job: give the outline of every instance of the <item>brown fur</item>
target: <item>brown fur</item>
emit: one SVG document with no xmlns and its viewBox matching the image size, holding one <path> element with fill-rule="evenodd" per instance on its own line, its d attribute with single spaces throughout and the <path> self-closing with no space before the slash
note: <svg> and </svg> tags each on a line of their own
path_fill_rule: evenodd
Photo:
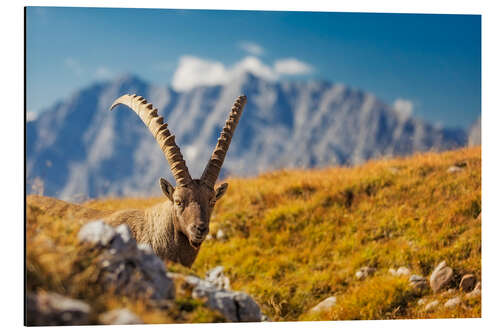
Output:
<svg viewBox="0 0 500 333">
<path fill-rule="evenodd" d="M 150 245 L 159 257 L 180 263 L 185 266 L 190 267 L 196 258 L 202 243 L 209 231 L 209 224 L 211 213 L 216 201 L 221 198 L 227 188 L 227 184 L 222 184 L 214 191 L 199 180 L 193 180 L 189 185 L 173 188 L 166 180 L 162 179 L 161 185 L 167 200 L 143 211 L 139 210 L 125 210 L 116 212 L 104 218 L 105 222 L 115 226 L 125 223 L 129 226 L 137 242 Z"/>
</svg>

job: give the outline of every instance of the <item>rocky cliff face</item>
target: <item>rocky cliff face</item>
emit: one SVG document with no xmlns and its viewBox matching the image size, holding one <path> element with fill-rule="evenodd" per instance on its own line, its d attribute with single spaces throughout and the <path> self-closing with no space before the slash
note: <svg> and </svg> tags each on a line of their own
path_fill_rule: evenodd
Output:
<svg viewBox="0 0 500 333">
<path fill-rule="evenodd" d="M 222 176 L 233 175 L 246 176 L 273 169 L 288 167 L 311 167 L 338 164 L 351 165 L 382 156 L 405 155 L 418 151 L 451 149 L 467 144 L 467 134 L 462 130 L 444 129 L 398 112 L 372 95 L 342 85 L 319 81 L 303 82 L 268 82 L 246 73 L 224 86 L 200 87 L 181 94 L 168 87 L 153 86 L 136 77 L 126 76 L 111 82 L 98 83 L 78 92 L 44 112 L 35 120 L 27 123 L 27 193 L 42 192 L 47 195 L 75 201 L 89 197 L 109 195 L 156 195 L 161 193 L 158 184 L 158 177 L 172 178 L 163 155 L 153 138 L 137 116 L 125 107 L 119 107 L 111 113 L 108 109 L 114 99 L 125 93 L 136 93 L 147 98 L 163 115 L 181 148 L 193 177 L 199 177 L 207 162 L 234 100 L 240 94 L 248 95 L 248 102 L 233 140 L 222 171 Z"/>
</svg>

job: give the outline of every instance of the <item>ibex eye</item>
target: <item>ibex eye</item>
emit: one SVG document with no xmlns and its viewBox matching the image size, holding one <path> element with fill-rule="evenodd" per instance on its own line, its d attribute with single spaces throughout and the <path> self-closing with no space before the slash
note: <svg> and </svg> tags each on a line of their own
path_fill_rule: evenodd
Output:
<svg viewBox="0 0 500 333">
<path fill-rule="evenodd" d="M 182 206 L 183 205 L 182 201 L 176 200 L 175 203 L 177 206 Z"/>
</svg>

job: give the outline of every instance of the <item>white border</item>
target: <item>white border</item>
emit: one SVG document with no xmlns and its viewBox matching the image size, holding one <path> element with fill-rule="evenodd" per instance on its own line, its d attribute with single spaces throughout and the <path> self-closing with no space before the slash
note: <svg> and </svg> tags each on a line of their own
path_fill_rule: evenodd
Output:
<svg viewBox="0 0 500 333">
<path fill-rule="evenodd" d="M 2 211 L 2 267 L 1 314 L 3 327 L 18 329 L 27 329 L 22 327 L 23 283 L 23 174 L 24 161 L 23 134 L 24 63 L 23 6 L 68 6 L 209 9 L 278 10 L 376 12 L 409 13 L 441 13 L 482 14 L 483 46 L 482 116 L 483 146 L 483 251 L 483 315 L 481 319 L 339 322 L 246 324 L 164 325 L 97 327 L 72 327 L 71 330 L 118 330 L 192 331 L 196 330 L 252 332 L 256 330 L 298 330 L 313 329 L 317 331 L 345 330 L 382 332 L 393 331 L 421 332 L 427 330 L 477 331 L 500 326 L 497 319 L 499 290 L 498 274 L 499 234 L 498 192 L 500 163 L 498 158 L 500 150 L 494 145 L 499 142 L 499 108 L 497 87 L 500 76 L 498 63 L 500 59 L 498 36 L 500 29 L 498 7 L 494 1 L 447 1 L 425 0 L 406 2 L 402 5 L 398 0 L 359 1 L 354 0 L 331 3 L 317 0 L 290 0 L 282 3 L 258 0 L 242 2 L 214 0 L 208 1 L 155 1 L 149 0 L 109 1 L 41 1 L 32 0 L 3 3 L 1 14 L 3 48 L 1 64 L 3 77 L 0 81 L 2 97 L 2 118 L 0 131 L 2 146 L 2 188 L 1 195 Z M 66 328 L 36 328 L 41 330 Z"/>
</svg>

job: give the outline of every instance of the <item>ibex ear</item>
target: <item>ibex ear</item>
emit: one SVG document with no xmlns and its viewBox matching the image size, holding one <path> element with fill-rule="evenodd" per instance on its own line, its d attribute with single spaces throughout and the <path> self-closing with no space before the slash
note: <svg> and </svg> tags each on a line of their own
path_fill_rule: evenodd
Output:
<svg viewBox="0 0 500 333">
<path fill-rule="evenodd" d="M 173 197 L 174 187 L 165 179 L 164 178 L 160 178 L 160 185 L 162 190 L 164 194 L 169 200 L 173 202 Z"/>
<path fill-rule="evenodd" d="M 218 200 L 224 195 L 228 187 L 228 185 L 227 183 L 223 183 L 215 189 L 216 195 L 215 194 L 215 199 Z"/>
</svg>

